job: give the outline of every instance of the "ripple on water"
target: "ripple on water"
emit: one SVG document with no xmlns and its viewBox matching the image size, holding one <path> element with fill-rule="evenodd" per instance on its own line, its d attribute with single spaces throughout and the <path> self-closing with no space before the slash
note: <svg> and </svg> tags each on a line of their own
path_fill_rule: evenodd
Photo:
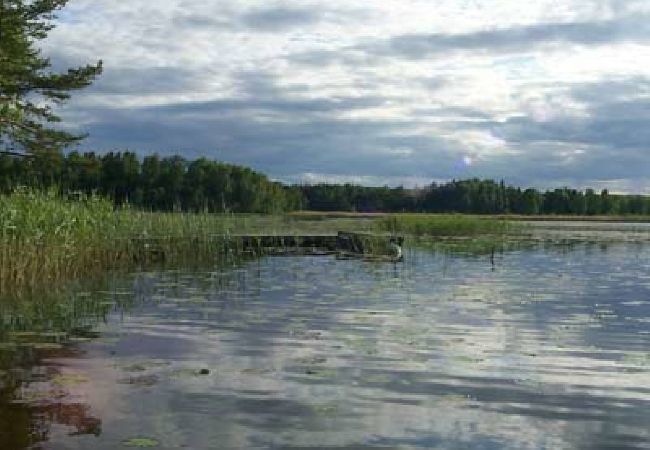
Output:
<svg viewBox="0 0 650 450">
<path fill-rule="evenodd" d="M 567 247 L 538 246 L 500 255 L 496 267 L 486 258 L 410 250 L 410 263 L 396 265 L 317 257 L 262 258 L 231 271 L 185 273 L 173 272 L 148 273 L 117 284 L 120 299 L 127 296 L 129 282 L 138 299 L 124 299 L 95 327 L 100 336 L 73 342 L 58 334 L 37 335 L 25 329 L 0 346 L 0 386 L 15 382 L 26 424 L 39 419 L 46 432 L 39 438 L 59 446 L 103 448 L 138 443 L 136 435 L 162 446 L 208 448 L 217 441 L 222 448 L 327 446 L 334 447 L 547 448 L 650 447 L 650 300 L 650 247 L 624 243 L 604 248 L 578 244 Z M 42 387 L 26 392 L 23 385 L 30 376 L 12 377 L 13 364 L 46 375 Z M 49 388 L 56 378 L 47 375 L 58 366 L 66 367 L 57 373 L 83 373 L 83 382 Z M 59 430 L 87 430 L 82 421 L 101 418 L 101 434 L 72 436 Z M 0 399 L 0 423 L 8 417 L 10 393 Z M 37 409 L 49 401 L 60 412 L 44 416 Z M 71 345 L 83 351 L 57 359 Z M 32 340 L 53 348 L 25 347 Z"/>
</svg>

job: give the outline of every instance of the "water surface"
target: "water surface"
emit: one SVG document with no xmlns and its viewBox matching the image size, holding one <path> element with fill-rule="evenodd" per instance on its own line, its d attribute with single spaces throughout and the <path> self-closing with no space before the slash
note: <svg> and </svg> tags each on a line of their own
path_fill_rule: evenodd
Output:
<svg viewBox="0 0 650 450">
<path fill-rule="evenodd" d="M 599 243 L 539 245 L 490 257 L 408 250 L 404 264 L 340 260 L 330 257 L 268 257 L 217 270 L 144 272 L 113 281 L 105 291 L 78 297 L 74 306 L 60 314 L 70 318 L 66 333 L 30 334 L 25 323 L 3 311 L 4 343 L 0 349 L 0 448 L 99 449 L 127 448 L 131 445 L 154 445 L 158 448 L 359 448 L 368 447 L 513 449 L 608 448 L 650 448 L 650 245 L 643 242 Z M 100 306 L 91 311 L 82 307 L 86 300 Z"/>
</svg>

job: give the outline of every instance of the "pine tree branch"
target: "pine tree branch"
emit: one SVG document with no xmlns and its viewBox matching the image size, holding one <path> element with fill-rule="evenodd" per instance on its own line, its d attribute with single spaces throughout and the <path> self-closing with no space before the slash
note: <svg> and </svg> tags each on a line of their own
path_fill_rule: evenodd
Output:
<svg viewBox="0 0 650 450">
<path fill-rule="evenodd" d="M 6 151 L 0 150 L 0 155 L 5 155 L 18 157 L 30 159 L 28 158 L 33 158 L 36 156 L 28 153 L 23 153 L 11 151 Z"/>
</svg>

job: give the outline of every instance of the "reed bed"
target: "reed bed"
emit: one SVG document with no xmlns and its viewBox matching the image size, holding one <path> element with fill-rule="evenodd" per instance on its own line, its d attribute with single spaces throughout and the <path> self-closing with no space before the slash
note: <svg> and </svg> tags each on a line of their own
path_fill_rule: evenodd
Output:
<svg viewBox="0 0 650 450">
<path fill-rule="evenodd" d="M 63 281 L 84 277 L 111 269 L 132 267 L 152 263 L 214 261 L 220 257 L 231 255 L 236 251 L 229 236 L 237 232 L 281 229 L 286 228 L 282 217 L 268 216 L 228 215 L 142 212 L 128 208 L 115 209 L 111 201 L 95 196 L 83 196 L 65 199 L 53 191 L 45 192 L 23 189 L 0 197 L 0 296 L 27 288 L 53 286 Z"/>
<path fill-rule="evenodd" d="M 341 217 L 316 220 L 312 217 L 234 214 L 184 213 L 155 213 L 126 208 L 116 209 L 110 200 L 96 196 L 63 197 L 56 192 L 21 189 L 0 197 L 0 298 L 27 289 L 56 287 L 66 281 L 87 278 L 114 269 L 131 269 L 159 263 L 180 265 L 199 263 L 215 264 L 222 260 L 240 257 L 243 249 L 238 236 L 246 234 L 268 234 L 287 235 L 310 234 L 335 234 L 338 230 L 393 233 L 419 237 L 503 235 L 513 229 L 506 220 L 457 215 L 402 214 L 371 217 Z"/>
<path fill-rule="evenodd" d="M 490 217 L 474 216 L 455 214 L 393 214 L 378 218 L 376 222 L 377 228 L 381 231 L 399 234 L 404 234 L 419 237 L 472 237 L 489 235 L 500 236 L 515 231 L 515 226 L 507 220 Z"/>
</svg>

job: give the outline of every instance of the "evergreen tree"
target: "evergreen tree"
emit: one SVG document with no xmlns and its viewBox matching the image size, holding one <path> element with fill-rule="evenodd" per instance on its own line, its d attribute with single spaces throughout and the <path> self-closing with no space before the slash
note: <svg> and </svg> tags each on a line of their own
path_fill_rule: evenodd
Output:
<svg viewBox="0 0 650 450">
<path fill-rule="evenodd" d="M 0 152 L 7 154 L 18 154 L 57 153 L 61 148 L 82 138 L 52 127 L 59 119 L 52 109 L 53 106 L 68 99 L 70 91 L 88 86 L 101 71 L 102 67 L 101 61 L 94 65 L 68 69 L 65 73 L 55 73 L 51 71 L 51 61 L 40 53 L 37 43 L 45 38 L 53 26 L 54 12 L 66 5 L 68 0 L 0 0 Z"/>
</svg>

